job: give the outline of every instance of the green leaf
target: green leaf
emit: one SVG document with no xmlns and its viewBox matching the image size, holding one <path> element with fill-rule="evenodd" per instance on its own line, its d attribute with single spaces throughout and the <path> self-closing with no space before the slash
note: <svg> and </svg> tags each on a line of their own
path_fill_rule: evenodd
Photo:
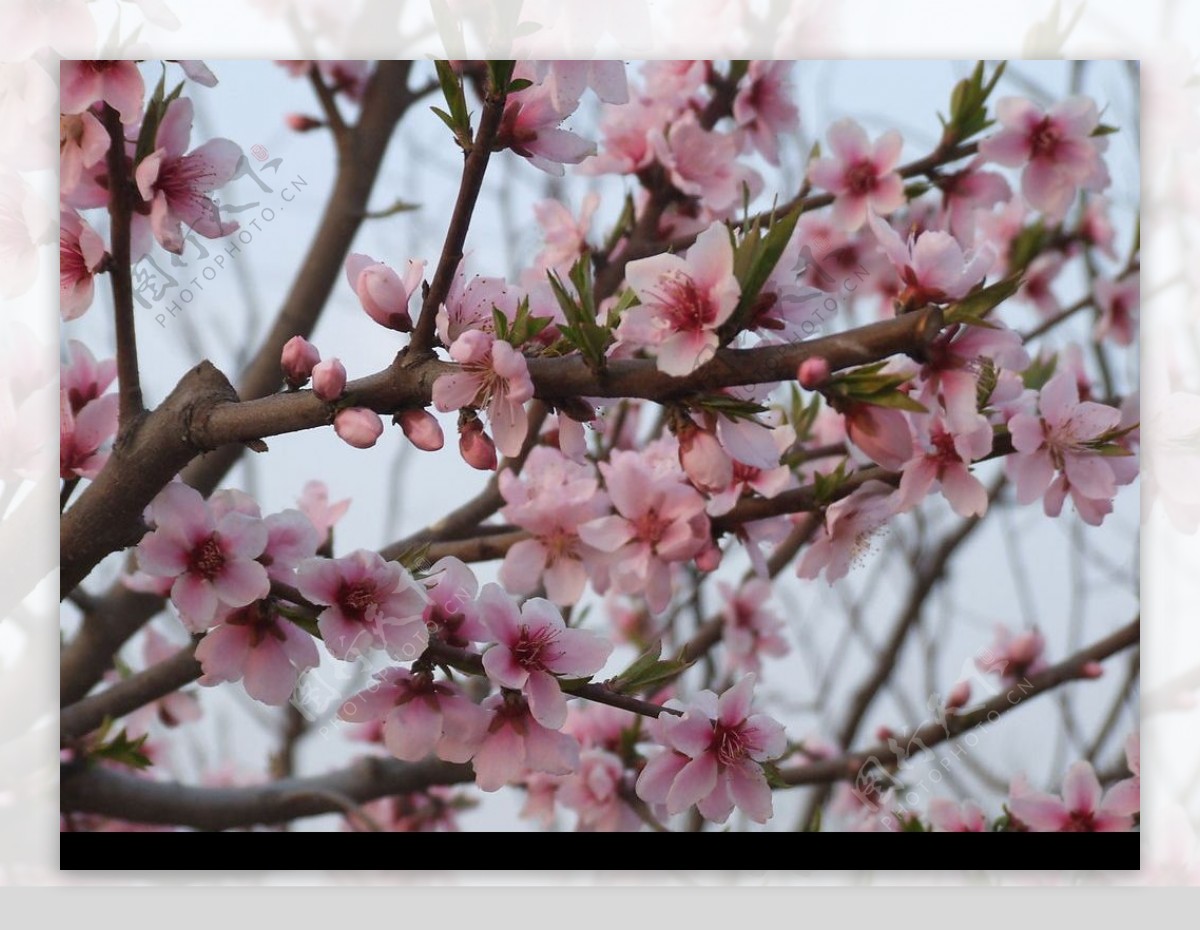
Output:
<svg viewBox="0 0 1200 930">
<path fill-rule="evenodd" d="M 717 394 L 699 395 L 688 399 L 686 403 L 690 407 L 715 413 L 734 419 L 754 419 L 758 414 L 766 413 L 768 408 L 758 403 L 742 399 L 726 394 Z"/>
<path fill-rule="evenodd" d="M 1033 390 L 1040 390 L 1052 377 L 1057 367 L 1058 359 L 1056 355 L 1050 355 L 1043 358 L 1037 358 L 1020 374 L 1025 388 Z"/>
<path fill-rule="evenodd" d="M 967 296 L 947 309 L 944 318 L 946 324 L 963 323 L 974 325 L 986 325 L 985 318 L 995 307 L 1015 294 L 1021 285 L 1021 275 L 1017 273 Z"/>
<path fill-rule="evenodd" d="M 1120 131 L 1119 127 L 1103 124 L 1098 124 L 1091 134 L 1093 137 L 1110 135 Z"/>
<path fill-rule="evenodd" d="M 755 303 L 763 287 L 778 263 L 791 238 L 800 215 L 800 208 L 796 207 L 783 216 L 774 220 L 763 235 L 757 224 L 747 231 L 735 255 L 735 273 L 740 270 L 739 281 L 741 292 L 738 303 L 725 328 L 728 338 L 739 332 L 750 322 L 749 317 Z"/>
<path fill-rule="evenodd" d="M 573 295 L 555 272 L 551 271 L 547 273 L 554 294 L 567 321 L 567 325 L 560 325 L 559 330 L 565 340 L 580 352 L 587 364 L 595 371 L 601 371 L 606 363 L 606 354 L 611 338 L 610 329 L 596 322 L 596 313 L 590 259 L 585 255 L 575 263 L 568 276 L 576 291 Z"/>
<path fill-rule="evenodd" d="M 692 662 L 677 660 L 664 660 L 660 659 L 662 647 L 661 640 L 657 640 L 637 657 L 631 665 L 608 683 L 612 689 L 621 693 L 628 693 L 643 689 L 658 682 L 675 678 L 690 666 Z"/>
<path fill-rule="evenodd" d="M 533 82 L 531 80 L 522 78 L 511 81 L 508 86 L 508 93 L 510 94 L 518 92 L 532 86 Z"/>
<path fill-rule="evenodd" d="M 150 767 L 153 763 L 143 749 L 149 734 L 145 734 L 131 741 L 123 728 L 113 739 L 89 749 L 88 756 L 90 760 L 102 759 L 140 770 Z"/>
<path fill-rule="evenodd" d="M 769 762 L 764 762 L 760 765 L 770 787 L 776 789 L 785 789 L 791 787 L 784 778 L 780 769 L 775 763 Z"/>
<path fill-rule="evenodd" d="M 929 413 L 927 408 L 904 392 L 896 390 L 891 392 L 872 396 L 861 401 L 876 406 L 918 413 Z"/>
</svg>

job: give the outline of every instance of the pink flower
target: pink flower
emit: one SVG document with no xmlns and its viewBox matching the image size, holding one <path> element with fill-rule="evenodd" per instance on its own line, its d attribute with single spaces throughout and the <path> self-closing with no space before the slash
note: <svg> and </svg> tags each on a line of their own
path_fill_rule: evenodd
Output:
<svg viewBox="0 0 1200 930">
<path fill-rule="evenodd" d="M 1075 95 L 1043 111 L 1031 101 L 1008 96 L 999 100 L 996 109 L 997 118 L 1004 129 L 979 143 L 980 153 L 987 159 L 1012 168 L 1022 167 L 1022 193 L 1029 204 L 1054 220 L 1062 219 L 1080 186 L 1098 189 L 1106 178 L 1096 141 L 1090 137 L 1099 120 L 1095 102 L 1085 97 Z"/>
<path fill-rule="evenodd" d="M 1005 686 L 1010 686 L 1042 670 L 1047 666 L 1044 657 L 1045 639 L 1037 629 L 1014 634 L 1001 624 L 997 624 L 994 642 L 975 659 L 975 665 L 981 671 L 997 675 Z"/>
<path fill-rule="evenodd" d="M 438 311 L 436 320 L 438 335 L 444 345 L 449 346 L 465 332 L 476 329 L 491 332 L 493 328 L 493 308 L 499 309 L 506 318 L 511 319 L 515 316 L 518 302 L 518 293 L 509 289 L 506 281 L 502 278 L 474 276 L 468 282 L 464 268 L 465 260 L 459 266 L 446 299 Z"/>
<path fill-rule="evenodd" d="M 1070 371 L 1057 372 L 1042 388 L 1038 401 L 1040 416 L 1024 413 L 1013 415 L 1008 424 L 1016 454 L 1006 459 L 1009 474 L 1016 479 L 1018 503 L 1028 504 L 1045 495 L 1057 475 L 1061 475 L 1080 498 L 1109 502 L 1115 494 L 1115 480 L 1112 468 L 1095 447 L 1105 435 L 1119 426 L 1121 414 L 1117 409 L 1093 402 L 1080 403 L 1077 382 Z"/>
<path fill-rule="evenodd" d="M 1116 345 L 1129 346 L 1135 338 L 1140 297 L 1140 274 L 1135 273 L 1118 280 L 1102 278 L 1095 282 L 1094 289 L 1096 304 L 1101 313 L 1095 327 L 1093 336 L 1097 341 L 1109 337 Z"/>
<path fill-rule="evenodd" d="M 288 387 L 296 391 L 308 382 L 316 365 L 321 361 L 317 348 L 302 337 L 297 335 L 286 341 L 281 353 L 281 369 Z"/>
<path fill-rule="evenodd" d="M 778 138 L 793 134 L 799 131 L 799 112 L 792 100 L 792 88 L 788 79 L 792 68 L 792 61 L 751 61 L 733 104 L 733 117 L 740 130 L 744 132 L 751 145 L 760 152 L 772 165 L 779 165 Z"/>
<path fill-rule="evenodd" d="M 220 625 L 210 631 L 198 645 L 195 653 L 204 673 L 199 683 L 206 686 L 241 680 L 246 691 L 252 698 L 268 705 L 285 705 L 293 692 L 300 673 L 319 664 L 319 654 L 312 637 L 277 614 L 266 601 L 259 601 L 227 613 Z"/>
<path fill-rule="evenodd" d="M 974 802 L 969 800 L 959 803 L 946 798 L 935 798 L 930 801 L 928 809 L 928 819 L 934 832 L 987 832 L 987 821 L 982 809 Z"/>
<path fill-rule="evenodd" d="M 785 730 L 777 721 L 763 714 L 750 714 L 755 675 L 749 674 L 719 697 L 710 691 L 700 691 L 681 717 L 663 714 L 649 728 L 664 750 L 650 759 L 636 782 L 637 795 L 650 804 L 665 804 L 669 815 L 679 814 L 695 804 L 706 819 L 723 824 L 735 806 L 754 822 L 766 823 L 773 814 L 771 792 L 761 764 L 782 756 L 786 748 Z"/>
<path fill-rule="evenodd" d="M 557 676 L 586 678 L 598 672 L 611 654 L 612 644 L 592 633 L 566 627 L 559 611 L 551 602 L 541 598 L 529 598 L 520 608 L 497 584 L 487 584 L 468 611 L 483 622 L 497 642 L 483 654 L 483 664 L 489 678 L 502 687 L 522 691 L 529 703 L 530 712 L 539 724 L 558 730 L 566 720 L 567 706 Z"/>
<path fill-rule="evenodd" d="M 331 537 L 332 528 L 344 515 L 350 504 L 350 499 L 345 499 L 330 505 L 327 485 L 317 480 L 310 480 L 305 484 L 300 497 L 297 501 L 298 507 L 316 528 L 319 536 L 319 547 L 325 545 Z"/>
<path fill-rule="evenodd" d="M 541 772 L 553 775 L 566 775 L 579 765 L 580 748 L 576 738 L 544 726 L 533 717 L 525 699 L 513 692 L 490 695 L 481 706 L 493 712 L 487 734 L 472 760 L 478 787 L 484 791 L 495 791 L 506 784 L 517 782 L 531 772 Z"/>
<path fill-rule="evenodd" d="M 599 196 L 593 192 L 584 197 L 578 220 L 562 201 L 550 199 L 541 201 L 534 205 L 535 216 L 544 236 L 544 246 L 533 261 L 538 269 L 567 271 L 587 248 L 587 237 L 593 216 L 599 204 Z"/>
<path fill-rule="evenodd" d="M 720 443 L 714 433 L 689 423 L 677 432 L 680 464 L 691 483 L 703 493 L 713 493 L 725 489 L 733 480 L 733 462 Z"/>
<path fill-rule="evenodd" d="M 528 427 L 527 415 L 523 403 L 533 397 L 533 387 L 524 356 L 509 343 L 497 339 L 490 333 L 473 330 L 461 334 L 450 347 L 450 355 L 460 366 L 461 370 L 440 376 L 434 383 L 432 394 L 434 403 L 439 411 L 448 412 L 464 407 L 487 407 L 489 418 L 497 449 L 506 456 L 517 456 L 524 442 Z"/>
<path fill-rule="evenodd" d="M 624 767 L 619 757 L 602 749 L 589 749 L 581 753 L 578 771 L 564 779 L 557 791 L 557 801 L 565 807 L 576 812 L 578 816 L 577 830 L 608 832 L 637 832 L 642 824 L 638 815 L 623 799 L 621 791 L 624 783 Z"/>
<path fill-rule="evenodd" d="M 784 627 L 783 620 L 766 606 L 773 593 L 770 582 L 760 578 L 753 578 L 735 589 L 726 582 L 718 582 L 718 589 L 726 602 L 722 612 L 722 637 L 726 650 L 725 659 L 728 669 L 756 672 L 761 668 L 761 656 L 781 657 L 789 652 L 789 646 L 782 634 Z"/>
<path fill-rule="evenodd" d="M 953 325 L 942 331 L 927 349 L 925 362 L 920 371 L 921 387 L 917 399 L 931 409 L 937 403 L 945 409 L 947 424 L 954 433 L 963 433 L 989 425 L 979 411 L 979 372 L 989 365 L 995 370 L 1023 371 L 1031 363 L 1019 334 L 1007 328 L 1000 320 L 989 320 L 989 326 Z"/>
<path fill-rule="evenodd" d="M 268 573 L 256 560 L 265 549 L 269 532 L 262 521 L 243 513 L 229 512 L 216 518 L 198 491 L 180 482 L 172 482 L 149 505 L 156 529 L 143 537 L 137 548 L 138 568 L 150 575 L 174 579 L 170 596 L 186 626 L 193 632 L 205 631 L 229 608 L 243 607 L 266 596 L 270 588 Z"/>
<path fill-rule="evenodd" d="M 731 209 L 740 202 L 743 181 L 755 186 L 759 183 L 758 175 L 737 162 L 739 144 L 735 137 L 706 130 L 698 121 L 694 110 L 687 109 L 681 117 L 664 130 L 651 130 L 650 139 L 657 159 L 666 171 L 673 185 L 684 194 L 698 199 L 708 209 L 718 214 Z"/>
<path fill-rule="evenodd" d="M 301 561 L 314 556 L 323 540 L 322 535 L 304 513 L 295 509 L 289 509 L 267 516 L 263 522 L 267 529 L 267 543 L 258 561 L 265 567 L 271 580 L 291 584 L 294 579 L 294 571 Z"/>
<path fill-rule="evenodd" d="M 888 131 L 872 145 L 861 127 L 850 118 L 835 121 L 827 133 L 833 156 L 815 159 L 809 167 L 808 178 L 816 186 L 835 194 L 832 216 L 835 225 L 847 231 L 856 231 L 867 219 L 868 209 L 885 216 L 905 204 L 903 184 L 899 174 L 893 170 L 899 158 L 903 143 L 902 136 L 895 130 Z"/>
<path fill-rule="evenodd" d="M 184 154 L 190 137 L 193 118 L 193 104 L 188 98 L 178 98 L 169 104 L 157 131 L 156 149 L 137 166 L 135 173 L 138 188 L 144 200 L 150 202 L 150 221 L 156 240 L 169 252 L 182 253 L 184 241 L 180 223 L 207 238 L 219 238 L 238 229 L 237 222 L 222 222 L 216 206 L 209 195 L 232 178 L 242 155 L 240 147 L 228 139 L 219 138 L 210 140 L 188 154 Z"/>
<path fill-rule="evenodd" d="M 995 254 L 988 245 L 965 255 L 957 239 L 944 231 L 928 230 L 904 243 L 892 227 L 873 212 L 869 212 L 868 221 L 878 241 L 896 269 L 905 288 L 900 297 L 901 302 L 920 307 L 930 302 L 941 303 L 961 299 L 976 285 L 983 281 L 995 260 Z"/>
<path fill-rule="evenodd" d="M 1128 768 L 1132 774 L 1131 778 L 1121 780 L 1111 787 L 1106 798 L 1106 808 L 1115 813 L 1128 816 L 1138 813 L 1141 809 L 1140 796 L 1140 737 L 1138 731 L 1133 731 L 1127 739 L 1125 746 L 1125 755 Z"/>
<path fill-rule="evenodd" d="M 82 404 L 78 411 L 73 409 L 69 391 L 63 389 L 60 393 L 60 477 L 65 480 L 76 478 L 95 478 L 107 461 L 109 453 L 101 449 L 116 433 L 118 425 L 118 395 L 108 394 Z"/>
<path fill-rule="evenodd" d="M 412 320 L 407 310 L 412 295 L 420 288 L 426 262 L 409 259 L 403 280 L 390 266 L 359 253 L 348 255 L 345 264 L 346 276 L 365 310 L 374 321 L 387 328 L 406 333 L 412 330 Z"/>
<path fill-rule="evenodd" d="M 656 157 L 650 134 L 659 130 L 673 114 L 663 103 L 660 97 L 649 99 L 637 99 L 623 106 L 606 108 L 602 116 L 600 128 L 604 141 L 603 152 L 582 164 L 578 170 L 583 174 L 634 174 L 652 163 Z"/>
<path fill-rule="evenodd" d="M 532 538 L 520 541 L 508 550 L 499 574 L 500 580 L 511 593 L 522 595 L 532 593 L 542 583 L 550 600 L 561 606 L 573 605 L 583 593 L 589 575 L 597 572 L 600 553 L 580 540 L 578 529 L 580 524 L 604 515 L 609 509 L 608 497 L 600 490 L 595 471 L 590 465 L 578 465 L 548 446 L 536 446 L 530 453 L 520 475 L 506 470 L 499 475 L 499 488 L 507 504 L 500 512 L 512 523 L 528 531 Z"/>
<path fill-rule="evenodd" d="M 994 172 L 979 170 L 984 159 L 976 157 L 962 171 L 945 174 L 937 180 L 937 186 L 942 194 L 941 210 L 946 219 L 948 231 L 960 241 L 968 245 L 973 243 L 977 211 L 991 208 L 1000 203 L 1006 203 L 1013 196 L 1009 185 L 1002 176 Z"/>
<path fill-rule="evenodd" d="M 852 565 L 858 562 L 872 547 L 871 540 L 876 533 L 895 512 L 895 502 L 892 489 L 880 481 L 867 481 L 853 493 L 827 508 L 819 538 L 808 547 L 797 566 L 797 575 L 804 579 L 815 579 L 824 568 L 827 581 L 831 584 L 848 573 Z"/>
<path fill-rule="evenodd" d="M 338 399 L 343 393 L 346 382 L 346 370 L 338 358 L 331 358 L 318 363 L 312 370 L 313 392 L 319 399 L 328 402 L 332 402 Z"/>
<path fill-rule="evenodd" d="M 1062 271 L 1064 266 L 1063 256 L 1058 253 L 1043 253 L 1034 258 L 1023 275 L 1021 287 L 1017 295 L 1018 299 L 1031 302 L 1044 317 L 1050 317 L 1056 314 L 1060 308 L 1059 301 L 1052 288 L 1052 284 Z"/>
<path fill-rule="evenodd" d="M 445 643 L 458 647 L 466 647 L 475 642 L 488 641 L 491 635 L 472 607 L 478 591 L 478 582 L 470 567 L 457 558 L 447 557 L 437 561 L 429 570 L 429 575 L 423 579 L 429 601 L 424 612 L 424 620 L 428 629 Z"/>
<path fill-rule="evenodd" d="M 1110 807 L 1112 792 L 1102 797 L 1102 788 L 1090 763 L 1080 760 L 1071 765 L 1063 781 L 1061 798 L 1046 793 L 1027 791 L 1011 792 L 1007 807 L 1015 819 L 1033 832 L 1125 832 L 1133 827 L 1131 816 Z"/>
<path fill-rule="evenodd" d="M 373 447 L 383 432 L 383 423 L 379 416 L 371 409 L 359 407 L 349 407 L 338 411 L 334 418 L 333 426 L 338 437 L 355 448 L 364 449 Z"/>
<path fill-rule="evenodd" d="M 169 728 L 200 720 L 203 711 L 193 691 L 177 690 L 151 703 L 142 706 L 125 718 L 125 731 L 132 740 L 149 733 L 151 724 L 157 722 Z M 151 626 L 146 628 L 142 648 L 145 670 L 173 657 L 182 648 Z M 114 669 L 104 677 L 114 683 L 120 680 L 120 674 Z"/>
<path fill-rule="evenodd" d="M 657 615 L 665 610 L 671 599 L 670 563 L 689 560 L 704 549 L 709 533 L 703 498 L 689 485 L 670 475 L 656 475 L 640 453 L 618 450 L 599 465 L 616 514 L 595 519 L 579 526 L 579 535 L 584 542 L 612 555 L 612 575 L 617 591 L 628 594 L 644 592 L 651 611 Z"/>
<path fill-rule="evenodd" d="M 429 640 L 422 614 L 428 599 L 422 586 L 398 563 L 385 561 L 375 552 L 359 549 L 339 559 L 311 558 L 301 563 L 297 571 L 296 586 L 307 599 L 319 605 L 327 605 L 318 617 L 317 624 L 329 653 L 337 658 L 352 659 L 364 654 L 368 648 L 384 648 L 392 657 L 402 661 L 415 660 L 425 649 Z"/>
<path fill-rule="evenodd" d="M 981 516 L 987 511 L 988 501 L 986 488 L 969 470 L 970 463 L 981 459 L 991 451 L 993 439 L 992 428 L 984 421 L 981 428 L 959 433 L 952 432 L 945 420 L 938 416 L 916 416 L 916 454 L 903 466 L 897 501 L 898 512 L 916 506 L 930 491 L 935 483 L 939 484 L 943 495 L 957 514 L 962 517 Z"/>
<path fill-rule="evenodd" d="M 664 254 L 630 262 L 626 268 L 627 280 L 641 302 L 623 313 L 617 332 L 619 341 L 633 346 L 650 348 L 655 353 L 658 369 L 675 376 L 687 375 L 711 358 L 719 345 L 717 331 L 733 313 L 740 295 L 740 287 L 733 273 L 733 252 L 728 232 L 722 224 L 715 223 L 698 236 L 685 256 Z"/>
<path fill-rule="evenodd" d="M 902 411 L 860 402 L 850 402 L 845 405 L 844 413 L 847 437 L 874 462 L 888 470 L 899 470 L 912 456 L 912 434 L 908 419 Z"/>
<path fill-rule="evenodd" d="M 81 114 L 97 102 L 103 101 L 119 112 L 122 123 L 129 124 L 137 122 L 141 114 L 145 88 L 143 81 L 135 61 L 116 60 L 69 61 L 61 61 L 60 88 L 62 113 Z"/>
<path fill-rule="evenodd" d="M 534 73 L 550 87 L 553 102 L 562 112 L 572 112 L 577 106 L 585 90 L 591 88 L 600 100 L 608 104 L 620 105 L 629 102 L 629 92 L 624 62 L 619 60 L 552 60 L 532 62 Z"/>
<path fill-rule="evenodd" d="M 444 435 L 440 425 L 435 417 L 423 409 L 408 409 L 397 414 L 396 418 L 405 435 L 414 446 L 423 451 L 438 451 L 444 446 Z"/>
<path fill-rule="evenodd" d="M 391 668 L 377 673 L 368 687 L 343 703 L 337 714 L 342 720 L 359 723 L 383 720 L 383 744 L 393 756 L 403 761 L 416 762 L 433 753 L 441 760 L 460 763 L 468 761 L 480 745 L 489 725 L 489 714 L 463 694 L 458 686 L 448 681 L 436 681 L 430 672 L 413 673 L 404 668 Z"/>
<path fill-rule="evenodd" d="M 540 83 L 508 95 L 496 143 L 497 147 L 509 148 L 552 176 L 563 176 L 563 164 L 577 164 L 596 151 L 595 144 L 569 131 L 562 129 L 560 124 L 573 112 L 578 101 L 563 100 L 565 107 L 556 103 L 556 87 L 548 83 Z M 531 79 L 535 75 L 526 72 L 523 66 L 518 66 L 513 78 Z"/>
<path fill-rule="evenodd" d="M 92 112 L 85 111 L 77 115 L 61 114 L 60 119 L 60 190 L 66 194 L 73 191 L 82 181 L 86 172 L 101 165 L 110 146 L 111 139 L 103 125 Z"/>
<path fill-rule="evenodd" d="M 88 348 L 82 343 L 76 340 L 69 340 L 67 344 L 68 352 L 68 362 L 62 366 L 60 381 L 60 389 L 66 396 L 73 412 L 78 413 L 85 406 L 102 395 L 116 378 L 116 359 L 108 359 L 98 363 Z"/>
<path fill-rule="evenodd" d="M 93 277 L 99 268 L 105 256 L 104 240 L 73 210 L 63 208 L 60 212 L 60 312 L 63 320 L 72 320 L 78 318 L 90 307 L 94 290 Z"/>
</svg>

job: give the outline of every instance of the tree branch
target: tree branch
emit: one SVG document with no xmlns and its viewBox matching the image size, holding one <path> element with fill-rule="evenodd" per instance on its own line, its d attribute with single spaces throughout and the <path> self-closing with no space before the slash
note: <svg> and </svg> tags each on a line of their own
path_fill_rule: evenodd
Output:
<svg viewBox="0 0 1200 930">
<path fill-rule="evenodd" d="M 284 823 L 303 817 L 344 811 L 346 799 L 359 805 L 381 797 L 419 792 L 432 786 L 459 784 L 474 780 L 471 766 L 430 760 L 414 764 L 367 756 L 344 769 L 317 777 L 285 779 L 258 786 L 231 788 L 210 788 L 170 782 L 158 782 L 99 767 L 69 766 L 62 770 L 60 800 L 62 811 L 96 814 L 141 823 L 171 824 L 205 830 L 218 830 Z"/>
<path fill-rule="evenodd" d="M 123 441 L 144 412 L 137 353 L 132 282 L 131 237 L 131 217 L 137 193 L 131 178 L 123 125 L 116 110 L 106 103 L 102 115 L 110 140 L 107 158 L 110 227 L 109 272 L 113 299 L 119 395 L 119 442 Z"/>
<path fill-rule="evenodd" d="M 479 127 L 465 159 L 459 190 L 436 270 L 424 297 L 420 314 L 409 347 L 409 354 L 416 360 L 433 349 L 435 337 L 436 313 L 446 298 L 462 258 L 466 238 L 476 202 L 480 192 L 487 166 L 502 120 L 508 88 L 489 88 L 484 101 Z"/>
<path fill-rule="evenodd" d="M 968 711 L 947 716 L 946 721 L 931 721 L 908 733 L 898 735 L 888 743 L 833 758 L 781 769 L 783 781 L 792 786 L 822 784 L 855 778 L 868 766 L 890 766 L 916 754 L 906 750 L 915 745 L 920 753 L 1015 709 L 1031 698 L 1049 691 L 1067 682 L 1089 678 L 1082 670 L 1085 664 L 1102 661 L 1124 649 L 1137 645 L 1140 637 L 1140 618 L 1105 638 L 1061 662 L 1027 678 L 1018 688 L 1011 688 Z"/>
</svg>

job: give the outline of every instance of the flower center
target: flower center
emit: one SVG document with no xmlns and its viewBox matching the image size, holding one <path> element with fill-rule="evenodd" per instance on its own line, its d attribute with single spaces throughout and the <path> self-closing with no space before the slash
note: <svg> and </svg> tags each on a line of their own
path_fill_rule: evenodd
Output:
<svg viewBox="0 0 1200 930">
<path fill-rule="evenodd" d="M 366 612 L 377 603 L 377 593 L 375 585 L 369 581 L 361 581 L 343 585 L 338 596 L 339 605 L 344 613 L 360 621 L 364 621 Z"/>
<path fill-rule="evenodd" d="M 758 478 L 761 474 L 761 469 L 743 463 L 735 460 L 733 464 L 733 483 L 748 483 Z"/>
<path fill-rule="evenodd" d="M 710 749 L 716 754 L 719 764 L 727 766 L 737 764 L 747 756 L 750 745 L 741 727 L 731 727 L 718 723 L 715 727 Z"/>
<path fill-rule="evenodd" d="M 544 628 L 535 632 L 523 627 L 520 636 L 516 644 L 511 649 L 512 656 L 517 663 L 524 668 L 534 670 L 544 668 L 547 660 L 552 660 L 554 655 L 545 655 L 556 638 L 554 630 Z"/>
<path fill-rule="evenodd" d="M 1049 117 L 1045 117 L 1032 131 L 1029 138 L 1032 157 L 1053 157 L 1061 137 L 1059 130 L 1054 126 Z"/>
<path fill-rule="evenodd" d="M 716 309 L 708 298 L 698 290 L 694 281 L 687 275 L 675 273 L 662 282 L 658 299 L 672 328 L 677 331 L 702 330 L 716 318 Z"/>
<path fill-rule="evenodd" d="M 189 573 L 197 574 L 210 581 L 217 577 L 221 572 L 225 563 L 225 555 L 215 532 L 197 545 L 192 551 L 189 558 Z"/>
<path fill-rule="evenodd" d="M 845 173 L 845 183 L 850 193 L 860 196 L 870 193 L 877 185 L 877 173 L 873 164 L 866 159 L 855 162 Z"/>
<path fill-rule="evenodd" d="M 633 521 L 639 538 L 643 541 L 652 544 L 657 543 L 663 536 L 669 524 L 661 518 L 655 509 L 650 509 L 635 521 Z"/>
</svg>

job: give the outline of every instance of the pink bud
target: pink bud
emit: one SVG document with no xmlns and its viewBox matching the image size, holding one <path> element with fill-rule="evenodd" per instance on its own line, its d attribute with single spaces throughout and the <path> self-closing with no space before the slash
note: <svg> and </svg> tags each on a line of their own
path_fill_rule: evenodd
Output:
<svg viewBox="0 0 1200 930">
<path fill-rule="evenodd" d="M 424 451 L 438 451 L 444 446 L 444 437 L 443 432 L 436 418 L 425 410 L 421 409 L 409 409 L 397 414 L 396 419 L 406 436 L 413 445 Z"/>
<path fill-rule="evenodd" d="M 1103 667 L 1100 663 L 1093 661 L 1089 661 L 1080 666 L 1080 676 L 1084 678 L 1093 679 L 1101 677 L 1104 673 Z"/>
<path fill-rule="evenodd" d="M 327 124 L 323 121 L 308 115 L 296 113 L 290 113 L 285 116 L 285 123 L 291 130 L 301 133 L 324 127 Z"/>
<path fill-rule="evenodd" d="M 701 491 L 712 492 L 723 490 L 732 482 L 733 472 L 732 461 L 713 434 L 689 425 L 678 433 L 680 464 L 693 484 Z"/>
<path fill-rule="evenodd" d="M 1020 634 L 1013 638 L 1008 649 L 1010 661 L 1023 666 L 1030 664 L 1041 655 L 1044 648 L 1044 638 L 1036 631 L 1028 631 Z"/>
<path fill-rule="evenodd" d="M 713 572 L 720 566 L 723 555 L 722 550 L 710 540 L 709 540 L 706 546 L 694 559 L 697 570 L 704 572 Z"/>
<path fill-rule="evenodd" d="M 420 286 L 426 262 L 409 260 L 404 280 L 390 267 L 365 255 L 356 253 L 348 256 L 345 263 L 346 274 L 364 309 L 372 319 L 381 325 L 400 332 L 411 332 L 412 321 L 408 311 L 408 303 L 413 293 Z"/>
<path fill-rule="evenodd" d="M 482 425 L 476 418 L 460 425 L 459 447 L 462 458 L 474 468 L 481 470 L 495 470 L 498 463 L 496 449 L 493 441 L 483 430 Z"/>
<path fill-rule="evenodd" d="M 969 681 L 963 680 L 954 685 L 947 696 L 945 705 L 948 710 L 956 710 L 966 705 L 970 698 L 971 692 L 971 686 Z"/>
<path fill-rule="evenodd" d="M 797 378 L 801 386 L 809 390 L 813 390 L 822 385 L 830 378 L 831 372 L 830 367 L 826 359 L 820 355 L 803 360 L 798 369 Z"/>
<path fill-rule="evenodd" d="M 346 370 L 338 358 L 331 358 L 316 365 L 312 372 L 314 394 L 323 401 L 331 402 L 340 397 L 344 390 L 346 382 Z"/>
<path fill-rule="evenodd" d="M 383 424 L 379 416 L 373 411 L 367 408 L 354 407 L 343 409 L 336 414 L 333 425 L 336 433 L 343 441 L 357 448 L 369 448 L 374 445 L 383 431 Z"/>
<path fill-rule="evenodd" d="M 307 383 L 320 359 L 317 348 L 300 336 L 294 336 L 284 344 L 281 355 L 281 367 L 288 387 L 295 390 Z"/>
<path fill-rule="evenodd" d="M 888 725 L 880 725 L 876 731 L 876 738 L 882 742 L 886 742 L 894 738 L 894 732 Z"/>
</svg>

